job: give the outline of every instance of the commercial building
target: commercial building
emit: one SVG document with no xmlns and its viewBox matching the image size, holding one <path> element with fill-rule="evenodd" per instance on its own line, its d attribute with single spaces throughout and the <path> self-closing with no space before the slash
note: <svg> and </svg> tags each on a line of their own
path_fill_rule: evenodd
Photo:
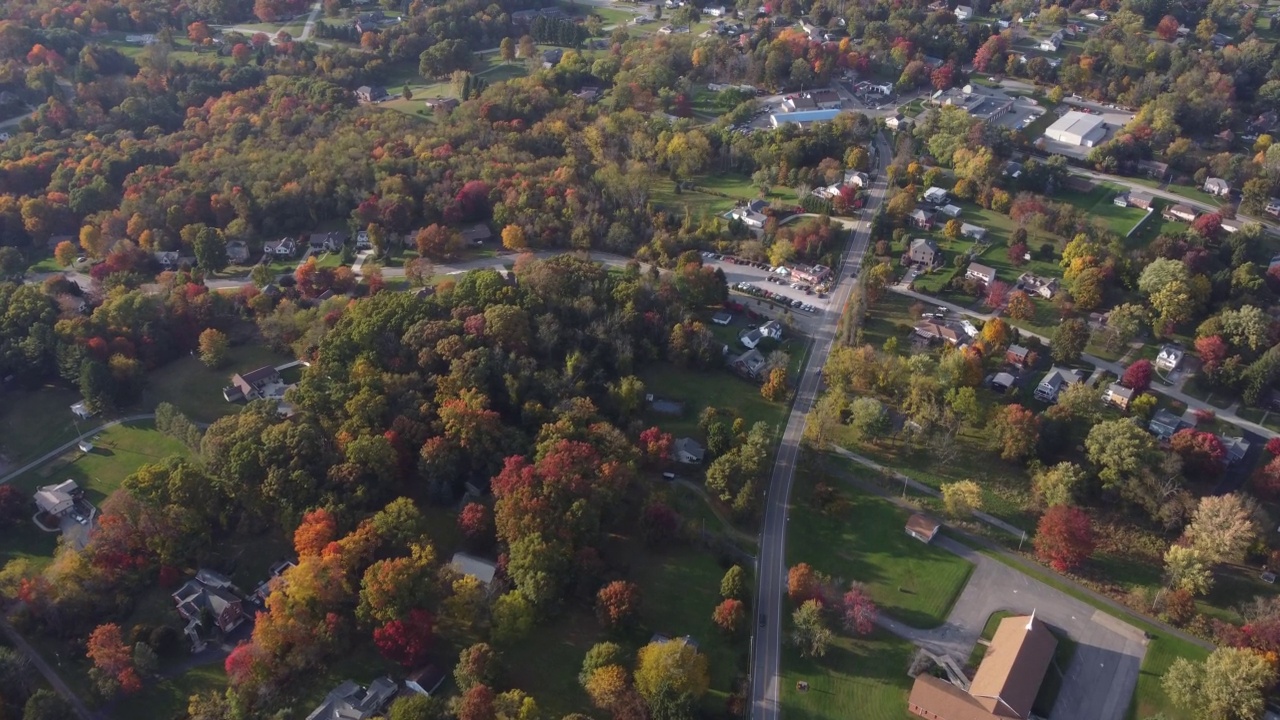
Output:
<svg viewBox="0 0 1280 720">
<path fill-rule="evenodd" d="M 983 120 L 993 120 L 1010 112 L 1013 106 L 1013 99 L 1001 91 L 970 84 L 960 88 L 952 88 L 936 92 L 931 99 L 942 105 L 948 105 L 963 108 L 970 116 Z"/>
<path fill-rule="evenodd" d="M 1050 140 L 1073 146 L 1093 147 L 1105 137 L 1106 129 L 1102 117 L 1077 111 L 1069 111 L 1045 131 L 1045 137 Z"/>
<path fill-rule="evenodd" d="M 799 111 L 786 113 L 772 114 L 770 120 L 772 127 L 777 128 L 786 124 L 793 124 L 805 128 L 815 123 L 831 121 L 840 114 L 841 110 L 835 109 L 819 109 L 821 110 Z"/>
</svg>

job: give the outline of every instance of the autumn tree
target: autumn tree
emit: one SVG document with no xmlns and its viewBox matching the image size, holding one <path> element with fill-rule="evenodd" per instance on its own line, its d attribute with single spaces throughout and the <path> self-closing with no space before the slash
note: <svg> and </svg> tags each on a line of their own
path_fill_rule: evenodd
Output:
<svg viewBox="0 0 1280 720">
<path fill-rule="evenodd" d="M 1034 452 L 1040 433 L 1040 419 L 1030 410 L 1018 404 L 1014 403 L 1005 406 L 993 416 L 988 426 L 993 449 L 998 450 L 1003 459 L 1014 461 L 1025 459 Z"/>
<path fill-rule="evenodd" d="M 793 628 L 792 639 L 803 657 L 823 657 L 833 637 L 831 630 L 827 627 L 822 606 L 816 599 L 810 599 L 801 604 L 793 613 Z"/>
<path fill-rule="evenodd" d="M 491 685 L 495 683 L 499 676 L 500 665 L 498 656 L 492 647 L 486 643 L 478 643 L 461 650 L 454 672 L 454 679 L 458 689 L 464 692 L 478 685 Z"/>
<path fill-rule="evenodd" d="M 1176 544 L 1169 547 L 1164 556 L 1165 576 L 1169 588 L 1184 590 L 1195 595 L 1207 594 L 1213 583 L 1213 578 L 1209 560 L 1197 549 L 1190 546 Z"/>
<path fill-rule="evenodd" d="M 945 509 L 951 517 L 962 518 L 966 517 L 976 510 L 980 510 L 982 506 L 982 492 L 976 482 L 969 480 L 965 480 L 941 485 L 941 490 Z"/>
<path fill-rule="evenodd" d="M 1009 293 L 1006 301 L 1005 312 L 1012 318 L 1016 320 L 1029 320 L 1035 318 L 1035 308 L 1033 302 L 1030 297 L 1025 291 L 1019 290 L 1015 290 Z"/>
<path fill-rule="evenodd" d="M 229 341 L 225 333 L 213 328 L 208 328 L 201 333 L 198 340 L 199 352 L 201 361 L 210 368 L 217 369 L 226 364 L 229 347 Z"/>
<path fill-rule="evenodd" d="M 1061 322 L 1054 331 L 1051 343 L 1051 355 L 1055 361 L 1065 363 L 1078 362 L 1089 340 L 1089 330 L 1087 324 L 1079 318 L 1071 318 Z"/>
<path fill-rule="evenodd" d="M 516 56 L 516 48 L 515 41 L 509 36 L 503 38 L 500 43 L 499 50 L 499 54 L 503 62 L 508 64 L 515 60 Z"/>
<path fill-rule="evenodd" d="M 495 707 L 495 694 L 489 686 L 478 683 L 462 693 L 455 706 L 455 714 L 458 720 L 496 720 L 497 715 Z"/>
<path fill-rule="evenodd" d="M 457 231 L 445 226 L 433 223 L 419 230 L 415 237 L 415 243 L 421 256 L 435 260 L 447 259 L 451 258 L 462 249 L 463 245 L 461 236 Z"/>
<path fill-rule="evenodd" d="M 533 630 L 535 621 L 535 611 L 532 605 L 524 596 L 517 592 L 509 592 L 500 596 L 495 600 L 491 609 L 492 622 L 490 630 L 490 635 L 493 641 L 500 644 L 515 642 L 524 638 Z"/>
<path fill-rule="evenodd" d="M 1171 42 L 1176 39 L 1178 30 L 1181 25 L 1177 18 L 1171 15 L 1164 15 L 1157 24 L 1155 31 L 1159 37 L 1167 42 Z"/>
<path fill-rule="evenodd" d="M 74 262 L 78 255 L 77 247 L 70 240 L 63 240 L 56 245 L 54 252 L 54 256 L 57 263 L 60 267 L 69 267 Z"/>
<path fill-rule="evenodd" d="M 464 506 L 458 517 L 458 526 L 464 538 L 474 547 L 483 547 L 492 543 L 494 532 L 494 523 L 491 509 L 486 505 L 480 503 L 472 502 Z"/>
<path fill-rule="evenodd" d="M 617 629 L 632 622 L 639 613 L 641 595 L 639 586 L 630 582 L 618 580 L 609 583 L 598 591 L 596 603 L 596 614 L 602 625 L 609 629 Z"/>
<path fill-rule="evenodd" d="M 1065 572 L 1076 568 L 1092 554 L 1095 544 L 1091 521 L 1081 509 L 1065 505 L 1057 505 L 1050 508 L 1039 520 L 1034 543 L 1037 557 L 1058 571 Z"/>
<path fill-rule="evenodd" d="M 748 594 L 746 573 L 740 565 L 734 565 L 725 572 L 720 584 L 720 592 L 722 597 L 726 599 L 735 599 L 742 600 L 746 598 Z"/>
<path fill-rule="evenodd" d="M 1170 448 L 1182 459 L 1184 467 L 1192 476 L 1210 478 L 1220 476 L 1225 470 L 1226 449 L 1222 442 L 1215 434 L 1190 428 L 1184 428 L 1173 435 L 1170 441 Z"/>
<path fill-rule="evenodd" d="M 1216 720 L 1240 720 L 1261 718 L 1265 709 L 1265 694 L 1275 681 L 1274 664 L 1257 651 L 1247 648 L 1221 647 L 1216 649 L 1201 664 L 1183 657 L 1176 659 L 1166 672 L 1162 681 L 1162 687 L 1174 705 L 1185 710 L 1194 717 Z"/>
<path fill-rule="evenodd" d="M 86 643 L 86 654 L 92 663 L 97 686 L 102 690 L 104 695 L 110 696 L 117 691 L 128 694 L 141 690 L 141 681 L 133 664 L 133 654 L 128 646 L 124 643 L 120 627 L 113 623 L 106 623 L 98 626 L 90 635 Z"/>
<path fill-rule="evenodd" d="M 801 562 L 789 569 L 788 576 L 788 595 L 792 602 L 799 604 L 818 596 L 820 592 L 820 583 L 816 572 L 809 564 Z"/>
<path fill-rule="evenodd" d="M 724 599 L 713 611 L 713 622 L 727 634 L 734 635 L 742 629 L 746 616 L 746 610 L 744 605 L 740 600 L 732 599 Z"/>
<path fill-rule="evenodd" d="M 761 388 L 761 396 L 772 402 L 780 402 L 785 399 L 788 390 L 787 381 L 787 371 L 785 367 L 776 367 L 770 370 L 766 381 Z"/>
<path fill-rule="evenodd" d="M 675 639 L 664 642 L 652 642 L 638 650 L 634 681 L 635 687 L 651 706 L 667 693 L 679 697 L 683 696 L 695 702 L 706 692 L 709 686 L 708 660 L 706 655 L 682 639 Z"/>
<path fill-rule="evenodd" d="M 1211 562 L 1238 561 L 1243 558 L 1247 549 L 1257 538 L 1263 526 L 1258 520 L 1262 512 L 1256 501 L 1240 493 L 1229 493 L 1222 495 L 1207 495 L 1202 498 L 1186 529 L 1185 533 L 1192 546 Z"/>
<path fill-rule="evenodd" d="M 1127 367 L 1121 379 L 1121 384 L 1138 392 L 1142 392 L 1148 389 L 1154 372 L 1152 363 L 1145 359 L 1140 359 Z"/>
<path fill-rule="evenodd" d="M 425 662 L 430 652 L 434 635 L 434 622 L 429 612 L 415 608 L 408 613 L 407 617 L 393 620 L 374 630 L 373 639 L 381 654 L 386 658 L 406 668 L 418 667 Z"/>
<path fill-rule="evenodd" d="M 1062 462 L 1050 467 L 1045 468 L 1034 474 L 1032 478 L 1033 493 L 1040 505 L 1044 507 L 1051 507 L 1075 504 L 1076 496 L 1083 487 L 1088 476 L 1082 468 L 1072 462 Z"/>
<path fill-rule="evenodd" d="M 877 607 L 869 595 L 865 586 L 860 583 L 854 582 L 842 597 L 841 606 L 841 615 L 842 625 L 847 633 L 859 635 L 869 635 L 873 629 L 878 612 Z"/>
<path fill-rule="evenodd" d="M 305 514 L 294 534 L 294 547 L 299 556 L 319 555 L 324 548 L 335 539 L 337 523 L 335 518 L 326 510 L 322 508 L 318 508 Z"/>
<path fill-rule="evenodd" d="M 527 249 L 527 242 L 524 229 L 520 226 L 515 224 L 508 224 L 503 229 L 501 233 L 502 244 L 507 250 L 516 251 Z"/>
</svg>

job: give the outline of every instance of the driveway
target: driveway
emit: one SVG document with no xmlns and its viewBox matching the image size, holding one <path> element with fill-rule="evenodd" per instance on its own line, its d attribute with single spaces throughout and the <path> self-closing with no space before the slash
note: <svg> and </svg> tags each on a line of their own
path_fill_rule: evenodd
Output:
<svg viewBox="0 0 1280 720">
<path fill-rule="evenodd" d="M 1077 645 L 1049 720 L 1122 720 L 1127 712 L 1146 650 L 1146 639 L 1142 632 L 1118 619 L 947 537 L 939 536 L 933 543 L 974 563 L 974 571 L 944 624 L 933 630 L 918 630 L 884 617 L 882 624 L 885 628 L 938 654 L 949 654 L 961 664 L 965 662 L 991 614 L 1003 610 L 1019 614 L 1033 613 L 1055 629 L 1066 633 Z"/>
</svg>

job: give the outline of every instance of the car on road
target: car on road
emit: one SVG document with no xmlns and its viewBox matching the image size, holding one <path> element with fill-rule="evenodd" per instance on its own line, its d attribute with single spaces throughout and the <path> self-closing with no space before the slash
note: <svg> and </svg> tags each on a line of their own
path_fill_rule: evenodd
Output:
<svg viewBox="0 0 1280 720">
<path fill-rule="evenodd" d="M 759 617 L 759 625 L 762 629 L 767 625 L 767 615 L 762 613 Z"/>
</svg>

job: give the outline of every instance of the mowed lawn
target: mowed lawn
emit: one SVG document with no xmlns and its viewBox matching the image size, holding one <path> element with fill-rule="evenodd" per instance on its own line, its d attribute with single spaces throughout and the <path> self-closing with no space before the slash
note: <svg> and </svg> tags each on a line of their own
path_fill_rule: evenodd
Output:
<svg viewBox="0 0 1280 720">
<path fill-rule="evenodd" d="M 841 500 L 837 509 L 825 514 L 813 505 L 813 479 L 807 478 L 798 484 L 788 527 L 788 566 L 803 562 L 847 585 L 851 581 L 863 582 L 882 611 L 896 619 L 919 628 L 931 628 L 942 624 L 972 571 L 972 565 L 958 556 L 911 538 L 903 529 L 910 514 L 882 498 L 856 492 L 843 487 L 834 487 Z"/>
<path fill-rule="evenodd" d="M 760 386 L 739 377 L 726 369 L 704 371 L 677 367 L 663 361 L 645 368 L 640 375 L 648 392 L 660 398 L 679 401 L 685 404 L 683 415 L 677 416 L 648 413 L 648 421 L 677 436 L 693 435 L 699 437 L 698 418 L 705 407 L 713 407 L 734 411 L 745 420 L 748 427 L 759 421 L 768 422 L 775 433 L 780 432 L 785 422 L 788 404 L 766 400 L 760 393 Z M 794 353 L 800 351 L 784 347 Z"/>
<path fill-rule="evenodd" d="M 790 720 L 905 720 L 912 717 L 907 711 L 907 698 L 912 682 L 906 671 L 916 648 L 909 642 L 878 629 L 871 636 L 855 639 L 839 635 L 822 658 L 803 658 L 792 644 L 784 643 L 780 684 L 780 699 L 784 716 Z M 796 684 L 801 681 L 808 682 L 808 690 L 801 692 Z"/>
<path fill-rule="evenodd" d="M 222 369 L 211 369 L 194 356 L 183 357 L 160 368 L 148 376 L 148 384 L 143 396 L 142 406 L 151 412 L 159 402 L 168 402 L 174 405 L 192 420 L 197 422 L 210 423 L 225 415 L 237 413 L 245 403 L 227 403 L 222 394 L 222 389 L 229 385 L 231 376 L 236 373 L 245 373 L 266 365 L 276 366 L 292 361 L 290 357 L 281 355 L 261 345 L 243 345 L 230 348 L 227 364 Z"/>
<path fill-rule="evenodd" d="M 1195 662 L 1202 662 L 1210 652 L 1199 646 L 1162 634 L 1153 634 L 1151 628 L 1145 628 L 1155 638 L 1149 643 L 1141 668 L 1135 692 L 1127 716 L 1128 720 L 1142 720 L 1160 714 L 1168 720 L 1198 720 L 1191 712 L 1173 705 L 1164 691 L 1162 685 L 1163 676 L 1177 658 L 1184 657 Z"/>
<path fill-rule="evenodd" d="M 26 492 L 34 492 L 37 487 L 72 478 L 85 491 L 85 498 L 97 506 L 120 486 L 123 480 L 143 464 L 158 462 L 172 455 L 188 456 L 189 450 L 178 441 L 157 431 L 152 421 L 147 420 L 111 427 L 91 438 L 94 448 L 87 454 L 74 448 L 57 458 L 14 479 L 12 484 Z"/>
<path fill-rule="evenodd" d="M 81 422 L 70 410 L 71 405 L 81 400 L 80 393 L 61 385 L 49 385 L 34 390 L 7 392 L 0 395 L 0 465 L 7 463 L 12 470 L 78 437 L 77 421 L 83 430 L 92 429 L 103 421 L 100 416 Z"/>
</svg>

